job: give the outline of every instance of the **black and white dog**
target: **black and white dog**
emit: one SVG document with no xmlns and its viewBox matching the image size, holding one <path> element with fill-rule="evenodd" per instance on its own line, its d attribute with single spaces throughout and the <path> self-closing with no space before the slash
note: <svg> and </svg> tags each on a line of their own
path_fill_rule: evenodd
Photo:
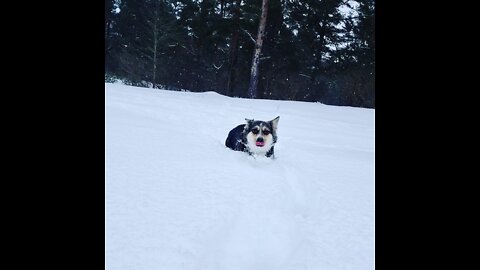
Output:
<svg viewBox="0 0 480 270">
<path fill-rule="evenodd" d="M 274 145 L 277 141 L 277 131 L 279 116 L 270 121 L 261 121 L 250 119 L 245 119 L 247 123 L 238 126 L 229 132 L 228 136 L 225 143 L 226 147 L 236 151 L 241 151 L 249 153 L 250 155 L 254 155 L 270 157 L 274 158 Z"/>
</svg>

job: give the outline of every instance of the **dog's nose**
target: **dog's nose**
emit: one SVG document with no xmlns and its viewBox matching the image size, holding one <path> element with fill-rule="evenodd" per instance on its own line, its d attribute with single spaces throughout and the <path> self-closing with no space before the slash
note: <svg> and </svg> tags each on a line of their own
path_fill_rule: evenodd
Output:
<svg viewBox="0 0 480 270">
<path fill-rule="evenodd" d="M 264 141 L 263 137 L 259 137 L 258 139 L 257 137 L 257 142 L 263 142 Z"/>
</svg>

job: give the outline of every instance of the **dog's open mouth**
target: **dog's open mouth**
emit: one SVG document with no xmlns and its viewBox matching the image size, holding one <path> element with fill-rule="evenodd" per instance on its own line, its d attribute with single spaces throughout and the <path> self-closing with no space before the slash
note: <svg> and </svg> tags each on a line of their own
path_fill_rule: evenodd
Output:
<svg viewBox="0 0 480 270">
<path fill-rule="evenodd" d="M 266 144 L 263 142 L 257 141 L 256 144 L 256 146 L 261 147 L 262 147 Z"/>
</svg>

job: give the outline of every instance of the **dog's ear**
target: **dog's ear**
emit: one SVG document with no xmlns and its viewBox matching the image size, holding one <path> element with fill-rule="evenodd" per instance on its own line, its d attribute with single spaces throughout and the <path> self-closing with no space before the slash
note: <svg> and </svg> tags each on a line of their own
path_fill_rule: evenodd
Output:
<svg viewBox="0 0 480 270">
<path fill-rule="evenodd" d="M 252 124 L 254 121 L 254 119 L 249 119 L 245 118 L 246 121 L 248 125 Z"/>
<path fill-rule="evenodd" d="M 273 129 L 276 131 L 278 126 L 279 116 L 274 119 L 270 121 L 270 125 L 271 124 Z"/>
</svg>

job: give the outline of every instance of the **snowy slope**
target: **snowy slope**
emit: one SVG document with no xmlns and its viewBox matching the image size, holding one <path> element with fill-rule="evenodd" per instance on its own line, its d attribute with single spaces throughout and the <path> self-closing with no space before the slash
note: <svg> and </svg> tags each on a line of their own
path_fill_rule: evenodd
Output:
<svg viewBox="0 0 480 270">
<path fill-rule="evenodd" d="M 170 269 L 224 270 L 245 269 L 251 270 L 316 269 L 374 269 L 374 203 L 375 111 L 371 109 L 329 106 L 317 103 L 230 98 L 211 92 L 202 93 L 180 92 L 126 86 L 105 83 L 105 174 L 106 245 L 105 249 L 106 269 Z M 246 118 L 270 120 L 279 115 L 278 142 L 275 147 L 276 159 L 256 158 L 225 148 L 224 144 L 227 133 Z"/>
</svg>

